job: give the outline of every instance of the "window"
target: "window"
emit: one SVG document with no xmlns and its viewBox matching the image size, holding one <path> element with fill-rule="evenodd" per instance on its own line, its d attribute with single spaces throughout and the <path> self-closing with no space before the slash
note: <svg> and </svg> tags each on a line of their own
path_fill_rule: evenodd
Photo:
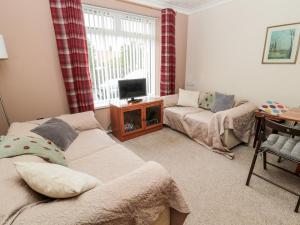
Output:
<svg viewBox="0 0 300 225">
<path fill-rule="evenodd" d="M 147 95 L 154 95 L 155 89 L 155 18 L 133 14 L 87 5 L 83 5 L 85 25 L 87 37 L 89 60 L 93 90 L 94 101 L 96 106 L 101 106 L 106 105 L 112 100 L 119 98 L 118 87 L 118 79 L 125 79 L 146 78 L 147 82 Z"/>
</svg>

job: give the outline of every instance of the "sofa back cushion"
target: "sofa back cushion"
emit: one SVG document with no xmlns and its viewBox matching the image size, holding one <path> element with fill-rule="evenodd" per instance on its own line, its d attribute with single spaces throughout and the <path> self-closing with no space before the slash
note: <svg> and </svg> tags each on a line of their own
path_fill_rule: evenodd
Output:
<svg viewBox="0 0 300 225">
<path fill-rule="evenodd" d="M 67 114 L 56 117 L 64 121 L 69 124 L 72 128 L 79 132 L 87 130 L 95 129 L 100 128 L 98 129 L 103 129 L 95 117 L 95 113 L 92 111 L 86 111 L 88 112 L 84 112 L 73 114 Z"/>
<path fill-rule="evenodd" d="M 211 111 L 215 113 L 217 112 L 226 110 L 232 108 L 234 104 L 234 95 L 228 95 L 217 92 L 215 92 L 215 96 L 213 105 L 211 109 Z"/>
<path fill-rule="evenodd" d="M 176 106 L 178 102 L 179 95 L 177 94 L 172 94 L 174 95 L 161 96 L 160 99 L 163 100 L 163 107 L 166 108 Z"/>
<path fill-rule="evenodd" d="M 179 96 L 177 105 L 181 106 L 194 107 L 198 108 L 199 107 L 198 103 L 199 99 L 199 92 L 197 91 L 192 91 L 181 89 L 179 89 Z"/>
</svg>

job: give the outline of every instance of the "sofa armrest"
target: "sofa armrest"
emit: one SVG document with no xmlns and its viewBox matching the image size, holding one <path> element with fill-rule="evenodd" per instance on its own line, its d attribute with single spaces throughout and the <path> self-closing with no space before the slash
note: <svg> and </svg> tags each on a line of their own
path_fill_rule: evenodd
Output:
<svg viewBox="0 0 300 225">
<path fill-rule="evenodd" d="M 216 117 L 221 119 L 218 120 L 220 124 L 218 125 L 222 128 L 221 130 L 221 134 L 223 134 L 225 129 L 229 129 L 234 131 L 233 132 L 238 139 L 246 143 L 248 143 L 250 139 L 253 130 L 255 110 L 258 109 L 256 105 L 250 102 L 248 102 L 239 106 L 223 111 L 216 113 Z"/>
<path fill-rule="evenodd" d="M 162 166 L 154 162 L 148 162 L 141 167 L 131 172 L 108 183 L 99 186 L 79 196 L 72 198 L 60 200 L 56 200 L 46 203 L 42 203 L 25 209 L 18 215 L 14 221 L 14 225 L 29 224 L 33 225 L 46 224 L 53 224 L 60 225 L 67 224 L 71 225 L 76 224 L 84 225 L 93 224 L 103 224 L 107 225 L 120 224 L 124 225 L 139 224 L 151 224 L 158 218 L 159 214 L 168 207 L 175 209 L 176 212 L 173 216 L 171 209 L 171 216 L 185 217 L 190 212 L 174 181 Z"/>
<path fill-rule="evenodd" d="M 160 97 L 160 99 L 162 99 L 164 103 L 164 108 L 176 106 L 174 105 L 177 105 L 179 96 L 178 94 L 172 94 L 174 95 L 169 95 Z"/>
<path fill-rule="evenodd" d="M 244 116 L 250 113 L 254 115 L 254 112 L 257 108 L 258 107 L 254 104 L 250 102 L 246 102 L 246 103 L 240 105 L 224 111 L 216 112 L 219 114 L 224 114 L 229 117 L 233 119 L 236 118 L 240 118 L 238 117 Z"/>
</svg>

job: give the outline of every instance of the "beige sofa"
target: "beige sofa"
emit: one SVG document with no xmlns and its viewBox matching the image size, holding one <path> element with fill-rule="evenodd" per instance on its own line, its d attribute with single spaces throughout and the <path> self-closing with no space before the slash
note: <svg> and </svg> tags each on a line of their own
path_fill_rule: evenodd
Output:
<svg viewBox="0 0 300 225">
<path fill-rule="evenodd" d="M 160 177 L 161 171 L 159 164 L 144 161 L 132 152 L 116 142 L 102 130 L 95 128 L 92 121 L 90 124 L 93 129 L 81 130 L 78 136 L 65 153 L 65 155 L 69 168 L 89 174 L 98 178 L 104 184 L 72 199 L 51 201 L 32 191 L 28 186 L 23 183 L 14 168 L 13 163 L 17 161 L 29 161 L 44 162 L 44 160 L 36 156 L 28 155 L 0 159 L 0 224 L 6 225 L 11 224 L 17 225 L 22 224 L 36 225 L 41 224 L 66 224 L 73 225 L 102 224 L 113 225 L 122 224 L 126 225 L 137 224 L 144 224 L 144 215 L 148 221 L 153 220 L 153 225 L 181 225 L 189 211 L 179 191 L 172 192 L 172 186 L 163 186 L 171 184 L 176 188 L 176 183 L 165 179 L 169 179 L 167 173 Z M 9 129 L 8 135 L 23 136 L 39 136 L 29 131 L 46 120 L 38 120 L 29 122 L 13 123 Z M 90 123 L 86 118 L 79 127 L 85 127 Z M 172 217 L 180 218 L 181 222 L 172 222 Z M 174 198 L 169 201 L 166 189 Z M 162 200 L 156 198 L 162 190 Z M 76 120 L 69 120 L 78 124 L 77 116 Z M 156 186 L 159 182 L 162 186 Z"/>
<path fill-rule="evenodd" d="M 215 113 L 201 108 L 177 106 L 178 98 L 178 94 L 174 95 L 172 95 L 161 97 L 164 101 L 164 124 L 176 130 L 188 135 L 189 137 L 202 144 L 210 148 L 214 148 L 214 145 L 217 140 L 219 134 L 220 141 L 225 150 L 228 151 L 242 142 L 248 143 L 254 122 L 254 111 L 257 107 L 255 105 L 245 100 L 235 100 L 235 104 L 233 108 L 222 112 Z M 215 135 L 215 138 L 210 136 Z"/>
</svg>

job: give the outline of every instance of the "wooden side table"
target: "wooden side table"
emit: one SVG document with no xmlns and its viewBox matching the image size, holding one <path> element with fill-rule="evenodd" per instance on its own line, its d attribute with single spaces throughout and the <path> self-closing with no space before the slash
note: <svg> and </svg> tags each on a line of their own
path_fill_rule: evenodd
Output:
<svg viewBox="0 0 300 225">
<path fill-rule="evenodd" d="M 156 131 L 163 128 L 163 100 L 151 98 L 152 99 L 146 99 L 140 102 L 136 103 L 128 103 L 125 101 L 118 101 L 110 103 L 111 124 L 112 130 L 112 134 L 116 137 L 121 141 L 123 141 L 151 132 Z"/>
</svg>

